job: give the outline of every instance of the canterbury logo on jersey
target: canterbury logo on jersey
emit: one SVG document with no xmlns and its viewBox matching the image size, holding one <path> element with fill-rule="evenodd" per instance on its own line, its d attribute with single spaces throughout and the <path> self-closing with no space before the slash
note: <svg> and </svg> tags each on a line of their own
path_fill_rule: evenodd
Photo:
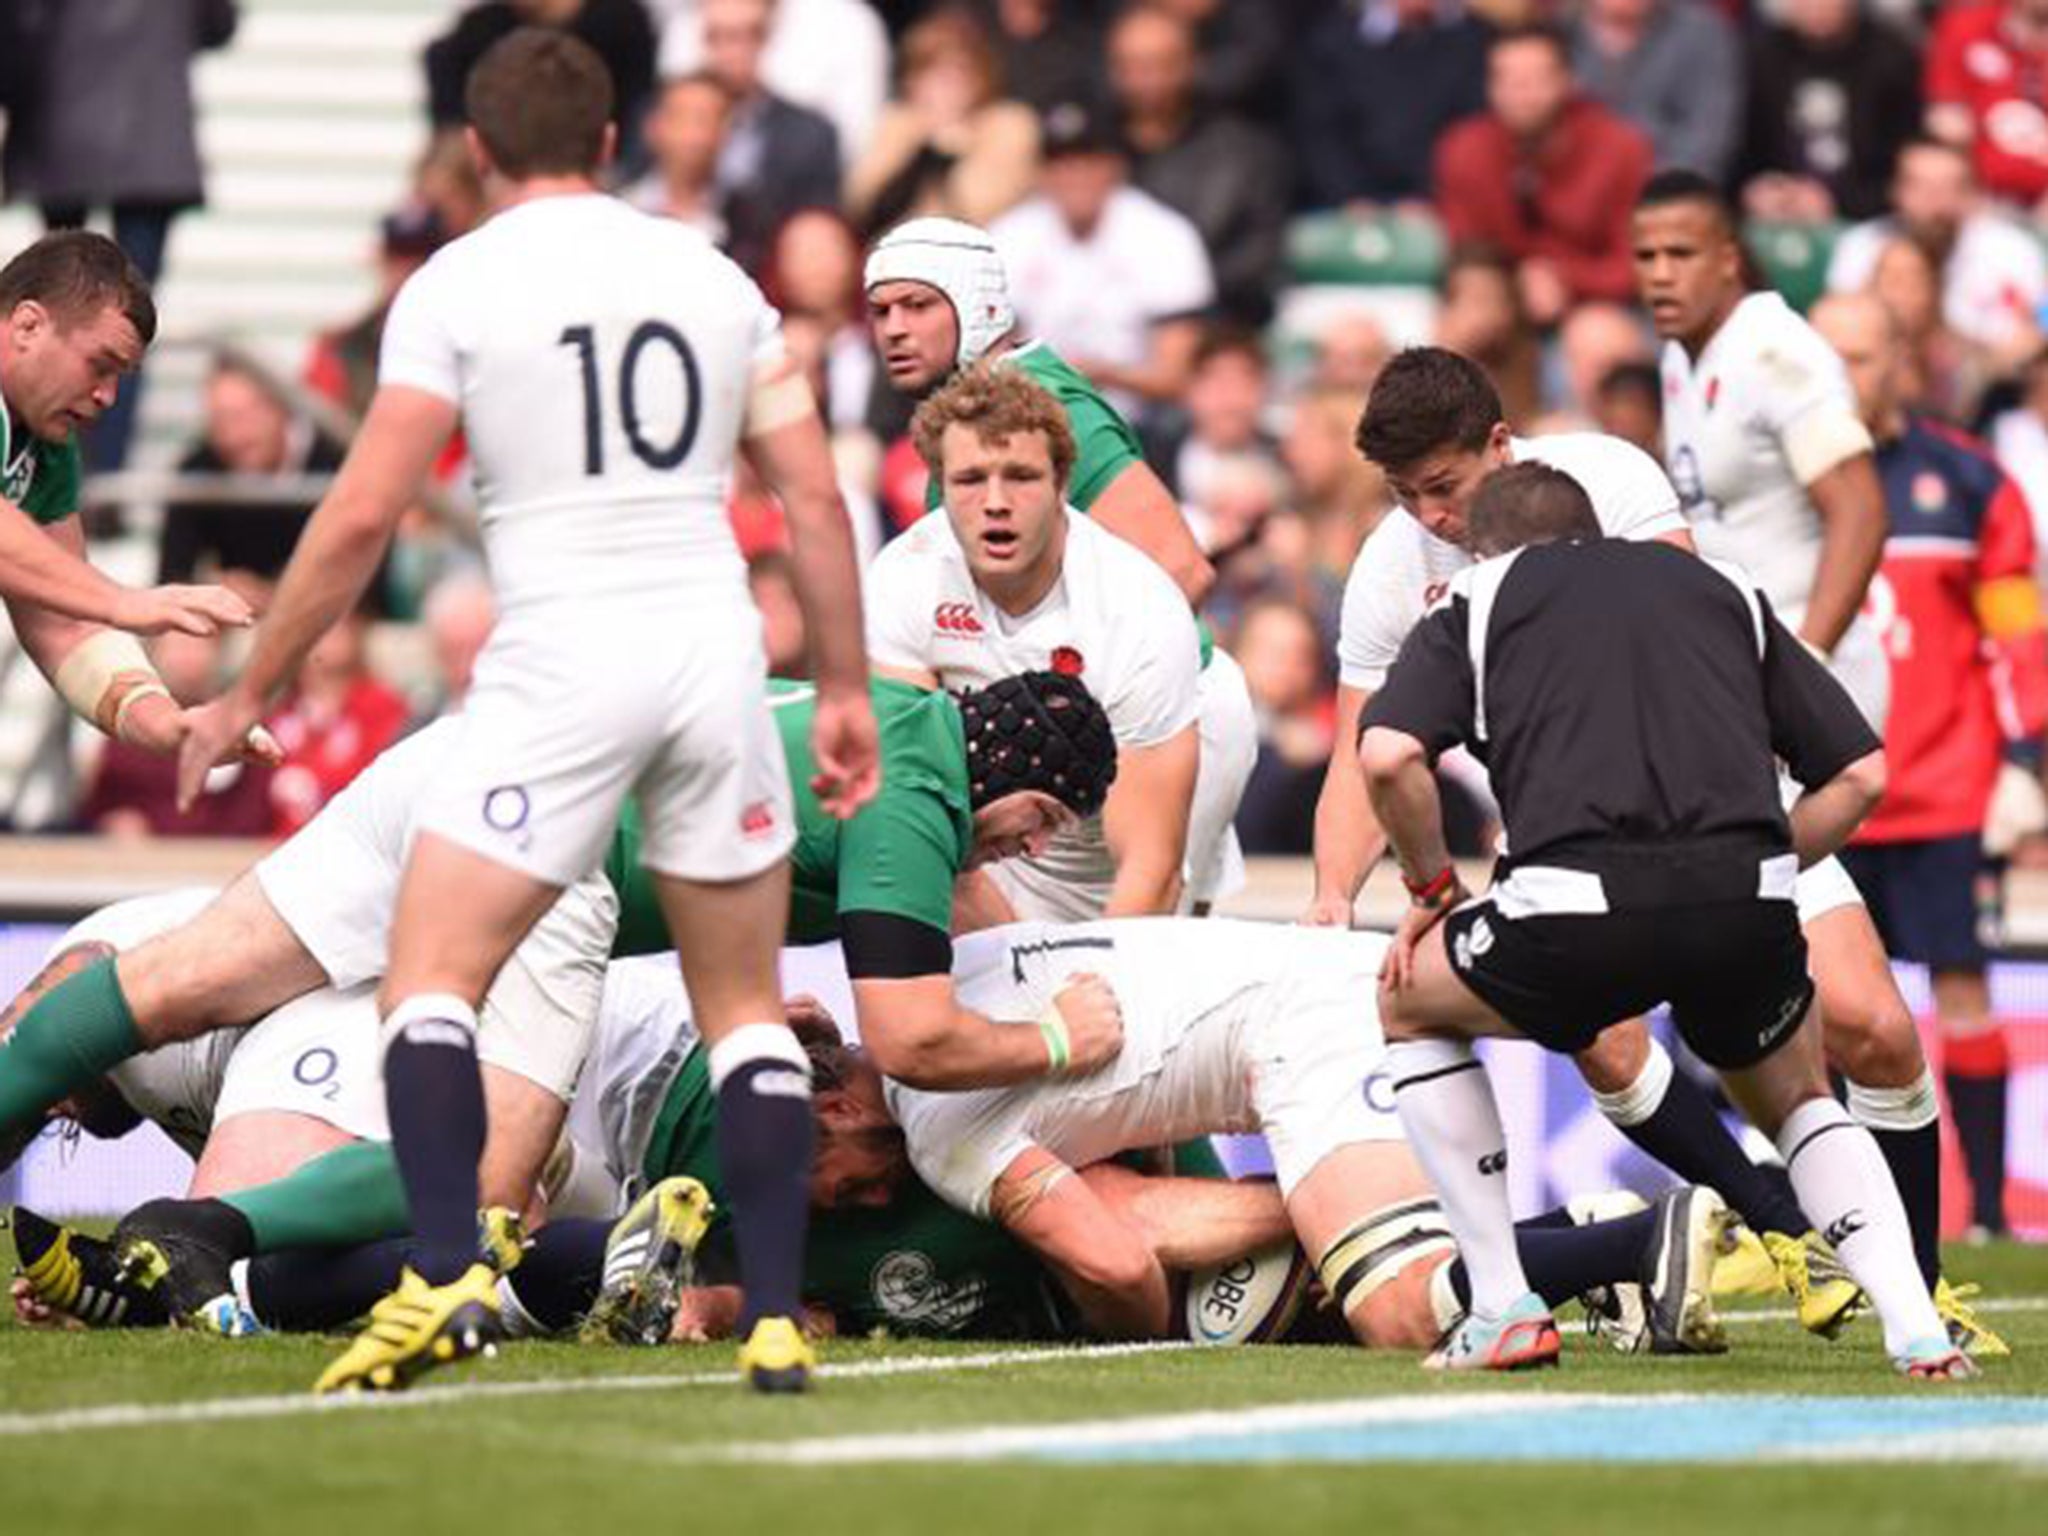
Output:
<svg viewBox="0 0 2048 1536">
<path fill-rule="evenodd" d="M 940 603 L 935 609 L 933 619 L 934 627 L 939 633 L 978 636 L 985 632 L 976 614 L 973 605 L 965 602 Z"/>
</svg>

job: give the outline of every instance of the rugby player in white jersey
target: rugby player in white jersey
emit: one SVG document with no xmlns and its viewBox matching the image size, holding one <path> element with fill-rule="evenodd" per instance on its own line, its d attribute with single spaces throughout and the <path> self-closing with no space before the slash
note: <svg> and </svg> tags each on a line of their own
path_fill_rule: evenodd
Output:
<svg viewBox="0 0 2048 1536">
<path fill-rule="evenodd" d="M 911 433 L 945 499 L 944 516 L 928 516 L 884 549 L 868 573 L 869 647 L 876 669 L 926 687 L 979 688 L 1011 674 L 1047 669 L 1078 677 L 1104 706 L 1117 742 L 1118 776 L 1100 813 L 1056 834 L 1044 853 L 1008 860 L 967 878 L 956 926 L 978 927 L 1022 917 L 1062 921 L 1171 912 L 1182 904 L 1188 869 L 1214 867 L 1252 764 L 1251 736 L 1211 754 L 1197 722 L 1202 698 L 1200 640 L 1187 604 L 1166 574 L 1137 549 L 1064 503 L 1077 446 L 1060 403 L 1020 369 L 963 369 L 920 404 Z"/>
<path fill-rule="evenodd" d="M 383 990 L 388 1114 L 415 1228 L 415 1265 L 318 1389 L 381 1388 L 484 1347 L 498 1325 L 494 1277 L 475 1257 L 476 1164 L 486 1129 L 475 1055 L 476 1008 L 505 957 L 562 888 L 597 866 L 628 794 L 645 815 L 645 849 L 717 1067 L 723 1148 L 754 1315 L 740 1366 L 758 1390 L 802 1390 L 812 1362 L 795 1323 L 810 1125 L 804 1060 L 782 1017 L 773 964 L 787 898 L 791 813 L 783 756 L 767 710 L 760 626 L 724 513 L 733 456 L 742 446 L 787 510 L 819 694 L 813 738 L 826 807 L 850 816 L 876 788 L 876 732 L 867 692 L 852 541 L 813 398 L 781 347 L 778 318 L 749 279 L 694 232 L 600 194 L 596 180 L 615 143 L 610 78 L 593 50 L 557 31 L 523 28 L 492 46 L 466 82 L 467 142 L 495 211 L 481 228 L 444 248 L 399 291 L 384 333 L 378 392 L 333 491 L 310 522 L 241 678 L 196 718 L 180 763 L 185 796 L 291 676 L 306 650 L 358 594 L 439 451 L 460 423 L 478 473 L 483 533 L 502 612 L 460 716 L 464 744 L 429 800 L 399 894 Z"/>
<path fill-rule="evenodd" d="M 1384 1049 L 1372 996 L 1389 940 L 1379 935 L 1217 920 L 1141 919 L 1070 925 L 1016 924 L 969 936 L 956 949 L 954 976 L 962 995 L 1005 1016 L 1051 996 L 1076 973 L 1105 975 L 1125 1002 L 1126 1046 L 1114 1063 L 1083 1079 L 938 1095 L 880 1079 L 858 1053 L 837 1063 L 841 1114 L 898 1123 L 917 1174 L 948 1203 L 1001 1224 L 1049 1266 L 1097 1335 L 1158 1338 L 1170 1332 L 1165 1263 L 1213 1263 L 1230 1250 L 1186 1247 L 1294 1232 L 1359 1343 L 1423 1349 L 1464 1312 L 1463 1275 L 1426 1178 L 1407 1146 L 1381 1070 Z M 1674 1352 L 1722 1348 L 1707 1284 L 1725 1207 L 1710 1191 L 1680 1189 L 1639 1218 L 1575 1228 L 1557 1217 L 1522 1231 L 1523 1254 L 1544 1272 L 1546 1291 L 1573 1296 L 1599 1283 L 1649 1277 L 1650 1348 Z M 1208 1133 L 1262 1131 L 1273 1154 L 1278 1186 L 1236 1190 L 1246 1210 L 1234 1230 L 1178 1223 L 1168 1201 L 1151 1230 L 1077 1173 L 1121 1153 Z"/>
<path fill-rule="evenodd" d="M 122 1135 L 142 1121 L 155 1124 L 195 1161 L 187 1202 L 150 1202 L 125 1218 L 114 1237 L 149 1285 L 111 1287 L 104 1272 L 78 1277 L 103 1295 L 68 1298 L 32 1265 L 28 1278 L 46 1297 L 88 1321 L 122 1322 L 117 1314 L 146 1301 L 155 1317 L 230 1333 L 243 1331 L 232 1304 L 221 1312 L 227 1264 L 260 1248 L 331 1247 L 407 1230 L 404 1203 L 388 1174 L 388 1154 L 365 1162 L 360 1144 L 388 1140 L 373 979 L 305 991 L 249 1023 L 159 1045 L 113 1066 L 47 1112 L 102 1137 Z M 598 1019 L 608 924 L 598 921 L 612 901 L 601 880 L 575 887 L 508 960 L 480 1009 L 479 1058 L 492 1129 L 480 1164 L 480 1198 L 486 1206 L 525 1208 L 559 1137 Z M 47 963 L 0 1017 L 0 1039 L 44 993 L 95 960 L 133 949 L 191 924 L 217 897 L 210 887 L 124 900 L 93 913 L 60 936 Z M 565 954 L 594 938 L 598 952 L 565 970 Z M 219 1263 L 190 1263 L 191 1256 L 216 1254 Z M 290 1174 L 289 1186 L 267 1187 Z"/>
<path fill-rule="evenodd" d="M 1087 522 L 1079 538 L 1103 529 L 1134 546 L 1168 575 L 1191 601 L 1199 601 L 1214 579 L 1177 503 L 1145 462 L 1137 435 L 1093 384 L 1040 340 L 1026 338 L 1016 322 L 1003 262 L 987 232 L 957 220 L 920 217 L 893 228 L 871 249 L 864 273 L 874 343 L 895 388 L 922 400 L 970 367 L 1014 371 L 1053 395 L 1070 429 L 1075 449 L 1061 499 Z M 1233 820 L 1257 756 L 1257 720 L 1243 673 L 1231 655 L 1212 646 L 1204 629 L 1198 692 L 1199 765 L 1189 816 L 1183 908 L 1199 912 L 1240 885 L 1243 873 Z M 919 529 L 884 552 L 900 560 L 899 545 L 919 551 L 924 566 L 959 563 L 951 541 L 937 530 Z M 952 577 L 953 601 L 974 598 L 978 568 Z M 932 512 L 946 504 L 941 475 L 933 468 L 925 499 Z M 1079 915 L 1099 915 L 1103 908 L 1099 889 L 1089 904 L 1074 906 Z M 927 643 L 925 634 L 904 632 L 913 647 Z M 949 638 L 936 621 L 930 642 Z M 870 611 L 887 613 L 886 604 L 871 598 Z M 885 567 L 901 581 L 899 565 Z"/>
<path fill-rule="evenodd" d="M 1823 338 L 1775 292 L 1752 290 L 1735 217 L 1715 185 L 1694 173 L 1672 170 L 1652 179 L 1639 200 L 1632 233 L 1638 289 L 1665 344 L 1663 355 L 1665 455 L 1702 554 L 1740 564 L 1755 579 L 1787 626 L 1821 656 L 1880 733 L 1888 704 L 1889 664 L 1876 623 L 1861 613 L 1868 585 L 1881 562 L 1889 522 L 1870 438 L 1842 363 Z M 1991 1337 L 1939 1274 L 1940 1099 L 1910 1011 L 1901 997 L 1875 926 L 1844 867 L 1831 858 L 1800 875 L 1798 898 L 1831 1066 L 1847 1080 L 1851 1116 L 1874 1135 L 1905 1201 L 1921 1271 L 1958 1343 L 1985 1343 Z"/>
<path fill-rule="evenodd" d="M 1692 548 L 1675 491 L 1653 458 L 1619 439 L 1589 432 L 1518 438 L 1509 432 L 1497 392 L 1477 364 L 1445 349 L 1419 346 L 1396 355 L 1378 379 L 1358 428 L 1359 451 L 1382 468 L 1400 501 L 1364 543 L 1347 581 L 1341 617 L 1337 738 L 1315 816 L 1316 889 L 1306 922 L 1347 925 L 1359 886 L 1388 846 L 1370 806 L 1357 754 L 1358 720 L 1413 627 L 1458 572 L 1473 564 L 1466 546 L 1466 511 L 1486 475 L 1510 462 L 1534 461 L 1562 470 L 1586 489 L 1609 536 L 1661 540 Z M 1820 1244 L 1789 1193 L 1759 1173 L 1726 1130 L 1701 1089 L 1681 1073 L 1639 1020 L 1612 1027 L 1575 1059 L 1602 1113 L 1639 1148 L 1691 1182 L 1715 1187 L 1768 1247 L 1781 1280 L 1797 1299 L 1808 1327 L 1838 1327 L 1857 1298 L 1858 1289 Z"/>
</svg>

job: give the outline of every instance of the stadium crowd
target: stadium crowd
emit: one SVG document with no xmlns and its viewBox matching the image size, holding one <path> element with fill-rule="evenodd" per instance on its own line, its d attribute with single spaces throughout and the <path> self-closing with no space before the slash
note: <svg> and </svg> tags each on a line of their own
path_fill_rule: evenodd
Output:
<svg viewBox="0 0 2048 1536">
<path fill-rule="evenodd" d="M 1940 6 L 1797 0 L 1749 7 L 1698 0 L 1369 0 L 894 3 L 821 0 L 498 0 L 461 9 L 423 56 L 428 115 L 411 196 L 383 220 L 375 305 L 312 340 L 297 382 L 224 352 L 206 382 L 205 430 L 180 469 L 255 483 L 332 471 L 372 397 L 384 320 L 407 277 L 486 217 L 486 195 L 462 142 L 463 82 L 495 43 L 528 23 L 573 32 L 609 69 L 620 134 L 614 189 L 634 207 L 696 227 L 760 284 L 823 412 L 868 585 L 874 659 L 946 687 L 977 685 L 923 628 L 928 595 L 903 596 L 902 571 L 932 543 L 936 428 L 912 431 L 914 327 L 889 289 L 932 282 L 954 305 L 944 368 L 1042 343 L 1077 374 L 1171 498 L 1203 559 L 1179 565 L 1149 545 L 1243 680 L 1257 739 L 1231 800 L 1246 853 L 1317 853 L 1317 797 L 1341 736 L 1338 639 L 1353 561 L 1395 504 L 1385 457 L 1361 450 L 1367 399 L 1403 345 L 1427 341 L 1481 365 L 1517 438 L 1594 429 L 1665 459 L 1665 404 L 1682 393 L 1653 328 L 1642 208 L 1724 203 L 1744 220 L 1751 280 L 1798 299 L 1847 369 L 1887 502 L 1891 545 L 1867 603 L 1891 647 L 1893 795 L 1946 780 L 1864 828 L 1874 845 L 1970 844 L 1968 883 L 1995 890 L 1996 860 L 2048 862 L 2041 733 L 2048 722 L 2048 648 L 2035 589 L 2048 545 L 2048 40 L 2045 0 Z M 249 762 L 181 813 L 174 763 L 117 739 L 96 754 L 74 824 L 111 835 L 292 835 L 391 745 L 460 699 L 491 626 L 489 584 L 447 515 L 476 499 L 459 437 L 433 466 L 434 502 L 408 512 L 360 610 L 322 638 L 268 722 L 281 760 Z M 36 203 L 54 228 L 112 209 L 115 236 L 154 277 L 178 212 L 204 195 L 196 152 L 146 186 L 96 151 L 48 94 L 9 97 L 6 195 Z M 1931 963 L 1949 1048 L 1948 1088 L 1978 1184 L 1996 1190 L 2003 1065 L 1978 945 L 1880 920 L 1899 954 Z M 275 505 L 181 499 L 164 519 L 159 581 L 219 580 L 264 610 L 312 505 L 281 490 Z M 25 25 L 52 81 L 68 58 L 126 56 L 164 91 L 168 143 L 192 141 L 192 51 L 231 43 L 235 7 L 194 3 L 182 49 L 93 32 L 93 0 L 76 0 Z M 778 673 L 800 676 L 807 647 L 791 533 L 774 493 L 741 464 L 728 508 Z M 984 229 L 999 260 L 980 339 L 962 275 L 889 265 L 892 231 L 931 218 Z M 164 682 L 188 704 L 213 696 L 235 655 L 231 637 L 164 635 L 151 648 Z M 1489 850 L 1500 819 L 1483 775 L 1450 762 L 1440 772 L 1455 852 Z M 1163 739 L 1126 720 L 1145 703 L 1104 697 L 1126 782 L 1176 784 Z M 1142 839 L 1112 805 L 1110 914 L 1137 883 Z M 1197 780 L 1180 838 L 1198 905 L 1228 883 L 1198 871 L 1205 786 Z M 1914 870 L 1866 853 L 1856 875 L 1912 908 Z M 1000 886 L 1013 916 L 1060 917 L 1021 875 Z M 120 467 L 128 419 L 96 428 L 92 467 Z M 1055 379 L 1030 366 L 1071 412 L 1085 472 L 1095 432 Z M 1230 683 L 1204 672 L 1202 772 L 1211 772 L 1212 705 Z M 1980 1188 L 1975 1224 L 2000 1229 L 1997 1199 Z M 1934 701 L 1986 700 L 1960 724 Z M 1434 293 L 1420 308 L 1388 296 L 1421 285 Z"/>
</svg>

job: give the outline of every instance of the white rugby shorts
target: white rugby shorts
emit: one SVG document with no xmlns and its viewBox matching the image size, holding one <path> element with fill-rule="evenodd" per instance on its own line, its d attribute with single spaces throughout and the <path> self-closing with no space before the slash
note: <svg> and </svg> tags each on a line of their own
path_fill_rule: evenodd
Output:
<svg viewBox="0 0 2048 1536">
<path fill-rule="evenodd" d="M 682 628 L 638 610 L 595 624 L 579 613 L 576 628 L 544 611 L 504 620 L 483 653 L 457 725 L 461 734 L 418 811 L 419 825 L 480 855 L 551 884 L 568 885 L 602 860 L 624 801 L 636 797 L 642 811 L 644 863 L 658 873 L 698 882 L 732 882 L 760 874 L 785 856 L 794 841 L 794 819 L 784 756 L 766 703 L 766 671 L 758 616 L 750 609 Z"/>
</svg>

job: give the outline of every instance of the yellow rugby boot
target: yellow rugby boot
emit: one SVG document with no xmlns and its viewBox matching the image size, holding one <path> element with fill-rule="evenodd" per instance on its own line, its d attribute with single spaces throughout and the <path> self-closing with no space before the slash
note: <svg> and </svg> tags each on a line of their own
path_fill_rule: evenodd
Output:
<svg viewBox="0 0 2048 1536">
<path fill-rule="evenodd" d="M 800 1393 L 808 1390 L 811 1375 L 816 1367 L 816 1358 L 797 1323 L 788 1317 L 772 1316 L 759 1319 L 739 1352 L 738 1362 L 743 1378 L 755 1391 L 765 1393 Z"/>
<path fill-rule="evenodd" d="M 1976 1284 L 1952 1285 L 1945 1276 L 1937 1281 L 1933 1296 L 1937 1312 L 1943 1320 L 1950 1340 L 1958 1349 L 1975 1358 L 1997 1358 L 2011 1356 L 2011 1347 L 1983 1322 L 1968 1301 L 1982 1289 Z"/>
<path fill-rule="evenodd" d="M 317 1394 L 347 1391 L 398 1391 L 426 1372 L 476 1355 L 493 1353 L 503 1333 L 495 1271 L 480 1261 L 451 1283 L 434 1287 L 407 1266 L 396 1289 L 373 1307 L 368 1324 L 313 1386 Z"/>
<path fill-rule="evenodd" d="M 1825 1240 L 1817 1232 L 1809 1231 L 1796 1239 L 1779 1233 L 1763 1233 L 1762 1241 L 1778 1270 L 1781 1282 L 1796 1304 L 1802 1327 L 1832 1341 L 1865 1306 L 1864 1293 Z"/>
<path fill-rule="evenodd" d="M 621 1344 L 658 1345 L 668 1341 L 681 1290 L 695 1282 L 694 1255 L 709 1226 L 714 1206 L 706 1186 L 691 1177 L 662 1179 L 640 1196 L 612 1228 L 606 1243 L 601 1291 L 584 1324 L 584 1337 L 602 1337 Z"/>
</svg>

